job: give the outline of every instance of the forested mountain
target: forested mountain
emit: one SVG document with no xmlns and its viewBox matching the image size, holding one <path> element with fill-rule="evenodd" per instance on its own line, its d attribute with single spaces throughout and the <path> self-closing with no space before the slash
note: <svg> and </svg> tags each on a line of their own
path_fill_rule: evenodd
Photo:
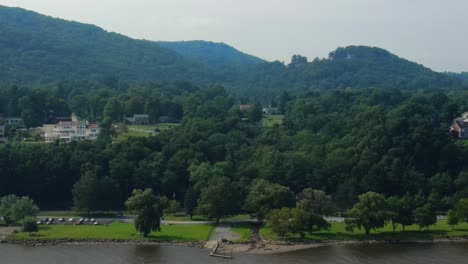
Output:
<svg viewBox="0 0 468 264">
<path fill-rule="evenodd" d="M 277 62 L 250 67 L 242 74 L 241 87 L 248 87 L 263 96 L 273 90 L 284 90 L 302 92 L 317 90 L 326 90 L 338 88 L 363 88 L 376 87 L 385 88 L 416 89 L 460 87 L 462 82 L 460 79 L 451 77 L 445 74 L 435 72 L 421 65 L 401 58 L 383 49 L 364 46 L 350 46 L 343 48 L 339 48 L 329 54 L 328 58 L 322 59 L 315 59 L 311 62 L 296 57 L 296 61 L 288 65 Z"/>
<path fill-rule="evenodd" d="M 173 42 L 161 41 L 157 43 L 184 56 L 204 63 L 208 65 L 215 66 L 236 65 L 257 64 L 266 62 L 266 61 L 254 56 L 242 52 L 224 43 L 217 43 L 206 41 L 181 41 Z"/>
<path fill-rule="evenodd" d="M 447 75 L 463 80 L 463 81 L 468 83 L 468 72 L 455 73 L 453 72 L 447 72 Z"/>
<path fill-rule="evenodd" d="M 133 39 L 114 33 L 107 32 L 95 26 L 66 21 L 45 16 L 32 12 L 17 8 L 0 7 L 0 80 L 4 82 L 19 83 L 50 82 L 61 80 L 75 80 L 100 79 L 112 76 L 124 80 L 157 80 L 188 79 L 199 80 L 204 78 L 204 73 L 203 65 L 185 58 L 177 53 L 162 47 L 154 42 Z"/>
<path fill-rule="evenodd" d="M 340 88 L 367 88 L 372 87 L 410 89 L 445 88 L 461 87 L 463 81 L 458 78 L 435 72 L 418 64 L 400 58 L 383 49 L 363 46 L 351 46 L 334 50 L 326 59 L 315 59 L 311 62 L 300 56 L 293 56 L 293 62 L 288 65 L 278 62 L 266 63 L 255 57 L 241 53 L 226 45 L 207 42 L 189 42 L 163 43 L 133 39 L 114 33 L 107 32 L 95 26 L 56 19 L 21 9 L 0 6 L 0 82 L 4 84 L 25 84 L 29 85 L 54 83 L 58 81 L 95 80 L 100 81 L 115 80 L 121 83 L 137 83 L 149 81 L 160 82 L 164 81 L 185 80 L 198 85 L 213 84 L 223 85 L 230 93 L 266 102 L 276 97 L 284 90 L 300 93 Z"/>
</svg>

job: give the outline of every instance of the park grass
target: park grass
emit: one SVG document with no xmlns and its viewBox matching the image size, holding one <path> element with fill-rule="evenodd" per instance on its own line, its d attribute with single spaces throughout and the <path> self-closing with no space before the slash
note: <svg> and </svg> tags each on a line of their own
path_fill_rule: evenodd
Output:
<svg viewBox="0 0 468 264">
<path fill-rule="evenodd" d="M 268 115 L 263 119 L 263 123 L 265 127 L 272 127 L 275 125 L 282 125 L 284 117 L 284 115 Z"/>
<path fill-rule="evenodd" d="M 232 221 L 245 220 L 249 220 L 250 218 L 251 217 L 247 214 L 241 214 L 237 215 L 223 218 L 222 217 L 221 221 Z"/>
<path fill-rule="evenodd" d="M 34 235 L 30 237 L 29 233 L 20 232 L 13 235 L 12 239 L 19 240 L 58 240 L 62 239 L 73 240 L 137 240 L 160 242 L 191 242 L 204 241 L 208 239 L 212 232 L 213 226 L 209 225 L 161 225 L 161 232 L 152 232 L 149 237 L 145 238 L 138 234 L 135 229 L 133 224 L 125 223 L 119 223 L 115 222 L 107 226 L 101 225 L 97 226 L 91 225 L 56 225 L 40 226 L 38 232 L 33 233 Z"/>
<path fill-rule="evenodd" d="M 355 229 L 354 232 L 349 232 L 345 230 L 345 223 L 339 223 L 337 222 L 331 223 L 331 229 L 327 231 L 317 231 L 310 234 L 306 233 L 305 239 L 300 238 L 299 235 L 289 236 L 282 239 L 275 234 L 269 226 L 264 227 L 259 231 L 262 237 L 267 240 L 284 240 L 298 242 L 337 240 L 343 241 L 356 240 L 427 240 L 449 238 L 464 238 L 468 237 L 468 223 L 464 223 L 454 226 L 454 229 L 444 221 L 438 221 L 436 225 L 430 227 L 430 231 L 420 231 L 419 226 L 415 225 L 407 226 L 403 232 L 401 226 L 399 226 L 394 233 L 391 225 L 387 225 L 383 228 L 377 230 L 373 230 L 369 236 L 366 236 L 364 230 Z"/>
</svg>

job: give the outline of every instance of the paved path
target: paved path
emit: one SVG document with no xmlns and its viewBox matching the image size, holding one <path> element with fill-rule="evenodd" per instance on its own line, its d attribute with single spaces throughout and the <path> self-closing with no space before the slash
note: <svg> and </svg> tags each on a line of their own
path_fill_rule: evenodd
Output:
<svg viewBox="0 0 468 264">
<path fill-rule="evenodd" d="M 221 242 L 223 239 L 233 241 L 238 239 L 241 237 L 236 233 L 231 231 L 230 229 L 230 225 L 225 224 L 221 224 L 216 227 L 216 228 L 210 239 L 210 240 L 217 241 Z"/>
</svg>

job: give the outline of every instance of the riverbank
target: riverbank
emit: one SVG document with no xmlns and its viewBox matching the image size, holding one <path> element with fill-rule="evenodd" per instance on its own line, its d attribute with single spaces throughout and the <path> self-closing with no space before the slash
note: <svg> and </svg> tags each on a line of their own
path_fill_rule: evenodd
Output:
<svg viewBox="0 0 468 264">
<path fill-rule="evenodd" d="M 166 245 L 190 247 L 203 247 L 211 249 L 214 242 L 223 240 L 223 248 L 228 252 L 244 254 L 277 254 L 331 245 L 348 244 L 372 244 L 425 243 L 450 242 L 468 242 L 468 224 L 457 225 L 453 230 L 446 223 L 441 221 L 429 231 L 417 231 L 415 226 L 406 227 L 406 231 L 398 230 L 394 232 L 386 227 L 373 232 L 367 236 L 357 229 L 355 233 L 344 231 L 344 223 L 332 223 L 332 228 L 328 231 L 321 231 L 308 234 L 303 238 L 292 236 L 280 239 L 267 227 L 262 228 L 256 238 L 251 241 L 245 239 L 249 229 L 248 225 L 239 225 L 235 228 L 230 228 L 222 225 L 217 228 L 211 225 L 163 225 L 161 232 L 154 232 L 145 238 L 137 234 L 132 224 L 116 222 L 106 226 L 81 225 L 77 226 L 69 225 L 60 225 L 40 226 L 39 231 L 31 234 L 22 232 L 12 234 L 5 239 L 4 243 L 32 246 L 61 245 L 107 245 L 120 244 L 143 245 Z M 225 233 L 237 233 L 229 236 Z"/>
<path fill-rule="evenodd" d="M 95 246 L 104 245 L 137 245 L 170 246 L 191 247 L 204 248 L 205 244 L 205 241 L 157 241 L 134 239 L 33 239 L 29 240 L 21 239 L 16 239 L 13 235 L 3 240 L 2 243 L 14 245 L 29 246 L 50 246 L 73 245 L 97 245 Z"/>
<path fill-rule="evenodd" d="M 112 264 L 119 263 L 164 263 L 173 264 L 180 263 L 203 264 L 217 264 L 221 263 L 238 264 L 269 264 L 302 263 L 327 264 L 334 263 L 347 263 L 351 264 L 370 263 L 412 264 L 417 263 L 433 264 L 446 263 L 467 263 L 468 259 L 467 243 L 427 243 L 393 244 L 386 245 L 378 243 L 374 244 L 346 244 L 332 245 L 280 254 L 270 254 L 268 250 L 258 253 L 234 253 L 232 260 L 224 260 L 208 256 L 211 250 L 194 247 L 163 245 L 128 245 L 124 244 L 100 245 L 89 244 L 40 246 L 36 247 L 4 244 L 0 244 L 0 255 L 3 263 L 27 264 L 32 263 L 40 264 L 59 263 L 77 264 L 86 263 Z"/>
<path fill-rule="evenodd" d="M 320 247 L 342 245 L 363 245 L 384 244 L 395 245 L 409 243 L 407 244 L 440 243 L 456 242 L 463 243 L 468 243 L 468 238 L 453 238 L 451 239 L 417 240 L 389 241 L 377 240 L 362 240 L 340 241 L 330 241 L 303 243 L 297 243 L 273 241 L 264 241 L 252 244 L 231 242 L 223 243 L 224 251 L 235 254 L 244 254 L 263 255 L 288 253 Z M 159 241 L 141 240 L 119 239 L 83 239 L 79 240 L 69 239 L 43 239 L 27 240 L 17 239 L 9 237 L 1 243 L 16 245 L 37 247 L 48 246 L 84 246 L 101 246 L 124 245 L 164 246 L 169 246 L 195 248 L 204 248 L 208 251 L 212 249 L 212 244 L 206 241 L 195 241 L 191 242 L 173 241 Z"/>
</svg>

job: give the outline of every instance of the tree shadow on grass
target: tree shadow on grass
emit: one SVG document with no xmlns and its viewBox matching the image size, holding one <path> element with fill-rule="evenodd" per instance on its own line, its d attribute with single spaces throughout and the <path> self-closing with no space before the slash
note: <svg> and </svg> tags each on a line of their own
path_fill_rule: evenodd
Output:
<svg viewBox="0 0 468 264">
<path fill-rule="evenodd" d="M 345 241 L 348 240 L 359 240 L 363 241 L 367 240 L 388 241 L 399 241 L 404 240 L 408 241 L 413 240 L 431 240 L 435 238 L 448 237 L 449 231 L 441 230 L 430 230 L 426 231 L 399 231 L 395 232 L 389 231 L 385 231 L 376 233 L 372 233 L 368 235 L 362 233 L 358 233 L 338 232 L 334 233 L 323 231 L 325 232 L 314 232 L 311 234 L 306 234 L 306 238 L 301 238 L 297 236 L 286 237 L 285 239 L 289 241 L 298 242 L 310 241 L 321 242 L 335 240 Z"/>
</svg>

